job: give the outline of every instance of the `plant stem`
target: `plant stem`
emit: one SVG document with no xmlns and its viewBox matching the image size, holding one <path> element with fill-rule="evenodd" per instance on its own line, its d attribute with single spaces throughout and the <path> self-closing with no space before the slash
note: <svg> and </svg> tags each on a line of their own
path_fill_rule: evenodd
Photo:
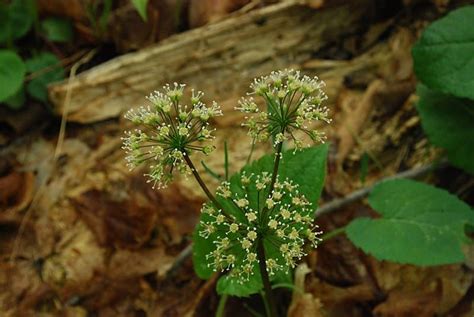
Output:
<svg viewBox="0 0 474 317">
<path fill-rule="evenodd" d="M 342 226 L 344 227 L 337 228 L 322 235 L 321 238 L 323 241 L 323 242 L 328 240 L 336 236 L 345 232 L 346 228 L 346 226 Z"/>
<path fill-rule="evenodd" d="M 197 181 L 204 192 L 209 199 L 214 205 L 217 209 L 221 210 L 221 211 L 226 217 L 230 217 L 230 215 L 226 212 L 222 206 L 216 199 L 212 194 L 200 176 L 190 158 L 188 154 L 183 153 L 183 156 L 187 164 L 190 168 L 196 180 Z"/>
<path fill-rule="evenodd" d="M 225 312 L 225 307 L 228 297 L 228 295 L 227 294 L 223 294 L 220 299 L 219 302 L 216 313 L 215 317 L 223 317 Z"/>
<path fill-rule="evenodd" d="M 264 288 L 264 293 L 266 301 L 268 304 L 268 317 L 277 317 L 275 302 L 273 296 L 272 289 L 270 281 L 267 270 L 265 252 L 263 242 L 263 240 L 260 236 L 257 245 L 257 254 L 259 263 L 259 267 L 262 280 Z"/>
<path fill-rule="evenodd" d="M 272 177 L 271 182 L 269 188 L 269 195 L 272 193 L 278 174 L 279 165 L 281 157 L 283 142 L 282 142 L 278 144 L 277 147 L 275 154 L 275 160 L 274 164 Z"/>
<path fill-rule="evenodd" d="M 267 270 L 266 259 L 264 247 L 263 243 L 263 239 L 260 235 L 257 245 L 257 254 L 259 263 L 259 267 L 264 288 L 266 307 L 268 306 L 267 313 L 269 317 L 277 317 L 275 302 L 273 296 L 272 289 Z M 282 148 L 283 143 L 279 143 L 277 147 L 275 155 L 275 159 L 271 181 L 268 194 L 270 195 L 272 193 L 277 178 Z M 266 205 L 262 210 L 261 219 L 266 219 L 266 214 L 267 210 Z"/>
</svg>

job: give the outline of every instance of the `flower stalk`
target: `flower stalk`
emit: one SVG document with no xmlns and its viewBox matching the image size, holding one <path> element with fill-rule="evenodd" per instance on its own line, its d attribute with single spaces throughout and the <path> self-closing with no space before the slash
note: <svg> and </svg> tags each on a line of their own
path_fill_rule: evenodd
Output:
<svg viewBox="0 0 474 317">
<path fill-rule="evenodd" d="M 271 284 L 268 273 L 267 269 L 265 253 L 262 237 L 259 236 L 257 246 L 257 254 L 259 262 L 259 268 L 264 288 L 264 292 L 265 300 L 268 306 L 267 310 L 268 317 L 277 317 L 276 304 L 273 294 Z"/>
<path fill-rule="evenodd" d="M 208 106 L 201 101 L 203 93 L 193 91 L 186 96 L 184 84 L 165 85 L 162 91 L 155 91 L 147 97 L 151 105 L 128 111 L 125 117 L 140 127 L 132 131 L 128 131 L 123 139 L 123 147 L 127 153 L 126 161 L 131 169 L 148 162 L 149 172 L 145 174 L 156 189 L 166 187 L 173 178 L 176 171 L 188 176 L 192 174 L 209 200 L 202 208 L 200 222 L 196 232 L 199 238 L 208 240 L 207 244 L 201 240 L 208 248 L 202 260 L 212 271 L 226 273 L 222 277 L 224 285 L 233 285 L 233 291 L 239 288 L 238 284 L 249 283 L 255 285 L 259 278 L 263 285 L 265 306 L 268 316 L 277 317 L 276 303 L 272 289 L 272 277 L 279 272 L 287 274 L 306 255 L 304 245 L 309 241 L 316 249 L 322 233 L 313 222 L 314 209 L 293 179 L 279 177 L 283 143 L 288 142 L 297 150 L 301 149 L 306 141 L 302 138 L 305 134 L 314 142 L 322 142 L 325 138 L 324 133 L 315 128 L 314 122 L 329 123 L 328 109 L 321 104 L 327 97 L 323 91 L 324 83 L 316 77 L 311 78 L 293 70 L 283 70 L 255 79 L 250 86 L 250 94 L 260 98 L 267 105 L 265 110 L 250 96 L 240 100 L 237 109 L 247 114 L 246 120 L 242 125 L 249 129 L 248 133 L 252 138 L 252 149 L 247 160 L 248 164 L 256 142 L 271 141 L 274 148 L 274 159 L 272 169 L 247 174 L 248 169 L 228 179 L 228 161 L 227 144 L 225 144 L 225 179 L 213 195 L 192 162 L 191 155 L 197 151 L 207 155 L 215 148 L 210 142 L 214 139 L 211 119 L 223 113 L 215 102 Z"/>
</svg>

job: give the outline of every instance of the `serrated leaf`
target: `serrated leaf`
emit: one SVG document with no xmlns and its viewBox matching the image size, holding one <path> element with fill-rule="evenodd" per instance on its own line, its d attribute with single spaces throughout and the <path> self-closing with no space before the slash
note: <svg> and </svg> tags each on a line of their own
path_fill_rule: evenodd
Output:
<svg viewBox="0 0 474 317">
<path fill-rule="evenodd" d="M 417 93 L 420 99 L 416 107 L 421 118 L 422 126 L 430 141 L 435 145 L 445 149 L 449 159 L 453 164 L 469 172 L 474 175 L 474 101 L 466 99 L 462 99 L 447 95 L 431 90 L 420 84 L 417 89 Z"/>
<path fill-rule="evenodd" d="M 304 194 L 310 202 L 314 203 L 315 208 L 323 187 L 325 175 L 326 161 L 328 149 L 328 145 L 322 145 L 310 148 L 295 152 L 291 150 L 283 153 L 279 171 L 280 179 L 289 178 L 299 185 L 299 189 L 300 193 Z M 208 279 L 214 271 L 210 268 L 206 255 L 215 249 L 212 239 L 203 239 L 198 233 L 201 229 L 199 224 L 194 233 L 193 259 L 195 271 L 200 278 Z M 227 276 L 221 278 L 218 283 L 218 292 L 236 296 L 247 296 L 258 292 L 262 287 L 260 274 L 257 266 L 255 266 L 254 273 L 246 284 L 239 284 L 234 278 Z M 241 190 L 240 177 L 243 170 L 248 174 L 254 173 L 258 174 L 264 171 L 271 172 L 273 168 L 274 159 L 274 155 L 267 155 L 249 165 L 243 168 L 241 172 L 233 175 L 230 180 L 232 190 L 237 191 Z M 270 257 L 274 257 L 281 256 L 278 249 L 277 251 L 273 245 L 264 241 L 265 252 Z M 280 274 L 277 274 L 271 277 L 272 281 L 283 282 L 287 282 L 291 279 L 288 272 Z M 255 198 L 250 189 L 248 198 L 250 205 L 256 205 Z M 231 213 L 233 212 L 231 204 L 223 207 Z M 201 220 L 207 221 L 208 214 L 201 214 Z M 217 197 L 220 203 L 224 205 L 228 202 Z M 235 217 L 241 217 L 236 212 Z"/>
<path fill-rule="evenodd" d="M 466 224 L 474 224 L 474 211 L 466 204 L 446 191 L 426 184 L 409 180 L 391 180 L 375 186 L 369 198 L 369 204 L 383 217 L 374 219 L 364 218 L 354 219 L 345 230 L 349 238 L 358 247 L 380 260 L 387 260 L 395 262 L 419 265 L 438 265 L 456 263 L 463 261 L 462 245 L 468 241 L 464 231 Z"/>
<path fill-rule="evenodd" d="M 68 42 L 72 41 L 74 33 L 72 25 L 70 21 L 66 19 L 54 17 L 55 18 L 49 18 L 45 19 L 41 22 L 41 26 L 42 30 L 47 38 L 52 41 L 57 42 Z"/>
<path fill-rule="evenodd" d="M 14 96 L 22 86 L 25 74 L 25 65 L 20 57 L 15 52 L 8 50 L 0 50 L 0 102 Z"/>
<path fill-rule="evenodd" d="M 417 76 L 424 84 L 433 89 L 452 94 L 456 96 L 474 99 L 474 78 L 472 74 L 474 73 L 474 29 L 472 24 L 474 20 L 474 6 L 467 6 L 451 12 L 446 16 L 436 21 L 426 28 L 420 39 L 414 46 L 412 52 L 414 60 L 414 69 Z"/>
<path fill-rule="evenodd" d="M 38 75 L 33 78 L 27 85 L 27 91 L 32 97 L 43 102 L 48 102 L 47 85 L 50 83 L 64 79 L 64 71 L 58 59 L 55 55 L 48 52 L 43 52 L 25 62 L 29 73 L 37 73 Z"/>
<path fill-rule="evenodd" d="M 144 21 L 147 21 L 147 10 L 148 0 L 131 0 L 133 5 L 140 15 Z"/>
</svg>

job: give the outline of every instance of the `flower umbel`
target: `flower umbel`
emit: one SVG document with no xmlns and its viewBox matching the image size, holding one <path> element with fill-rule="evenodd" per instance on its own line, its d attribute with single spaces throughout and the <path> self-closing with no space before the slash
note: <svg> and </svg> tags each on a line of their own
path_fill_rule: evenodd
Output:
<svg viewBox="0 0 474 317">
<path fill-rule="evenodd" d="M 217 191 L 217 195 L 224 199 L 232 212 L 230 216 L 224 216 L 221 210 L 217 210 L 212 204 L 206 204 L 202 209 L 203 216 L 199 228 L 199 235 L 214 242 L 215 248 L 207 257 L 210 266 L 216 271 L 229 271 L 229 276 L 236 277 L 239 283 L 245 283 L 258 269 L 257 245 L 259 240 L 263 240 L 267 255 L 266 262 L 267 272 L 272 275 L 279 271 L 283 271 L 296 265 L 296 261 L 306 254 L 303 248 L 305 241 L 309 240 L 315 248 L 320 240 L 319 236 L 322 232 L 317 230 L 318 226 L 313 224 L 313 210 L 304 195 L 298 191 L 298 185 L 287 179 L 281 182 L 276 180 L 273 191 L 269 192 L 271 179 L 268 173 L 264 172 L 258 175 L 241 173 L 242 190 L 231 192 L 230 182 L 223 182 Z"/>
<path fill-rule="evenodd" d="M 164 86 L 162 91 L 154 91 L 147 98 L 153 105 L 130 110 L 125 114 L 125 118 L 142 127 L 141 128 L 125 132 L 127 136 L 123 138 L 123 148 L 127 153 L 126 159 L 131 170 L 147 161 L 151 161 L 149 173 L 145 174 L 153 184 L 153 188 L 164 188 L 172 178 L 173 171 L 177 170 L 183 174 L 189 174 L 190 170 L 185 161 L 185 156 L 194 151 L 199 151 L 207 155 L 215 148 L 211 145 L 204 145 L 204 141 L 213 140 L 212 131 L 209 127 L 209 119 L 223 114 L 216 102 L 208 107 L 201 100 L 203 93 L 192 90 L 188 106 L 182 103 L 186 85 L 174 83 L 173 87 L 169 85 Z"/>
<path fill-rule="evenodd" d="M 262 111 L 257 104 L 253 97 L 243 98 L 239 101 L 239 106 L 235 108 L 250 115 L 242 125 L 248 127 L 250 136 L 257 141 L 267 141 L 272 135 L 275 146 L 286 140 L 293 140 L 296 149 L 303 147 L 303 141 L 293 134 L 298 130 L 302 131 L 306 134 L 315 142 L 324 142 L 325 138 L 324 133 L 308 126 L 315 121 L 332 122 L 328 115 L 328 108 L 320 104 L 328 98 L 322 89 L 326 85 L 316 77 L 301 75 L 299 71 L 289 70 L 273 71 L 270 75 L 254 79 L 250 87 L 252 91 L 248 94 L 263 97 L 267 106 L 267 110 Z"/>
</svg>

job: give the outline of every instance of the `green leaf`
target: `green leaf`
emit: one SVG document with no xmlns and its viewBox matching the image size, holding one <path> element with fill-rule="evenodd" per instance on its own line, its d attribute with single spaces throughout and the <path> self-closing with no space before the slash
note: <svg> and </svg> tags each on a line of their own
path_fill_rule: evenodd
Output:
<svg viewBox="0 0 474 317">
<path fill-rule="evenodd" d="M 148 0 L 131 0 L 131 1 L 133 5 L 140 15 L 144 21 L 147 21 L 147 8 Z"/>
<path fill-rule="evenodd" d="M 60 64 L 60 62 L 55 55 L 48 52 L 43 52 L 25 62 L 26 64 L 28 72 L 36 74 L 32 80 L 27 85 L 27 91 L 32 97 L 43 102 L 48 102 L 47 85 L 50 83 L 64 79 L 64 71 Z"/>
<path fill-rule="evenodd" d="M 232 278 L 227 275 L 224 275 L 220 277 L 217 283 L 216 289 L 219 294 L 225 294 L 233 296 L 244 297 L 251 295 L 256 293 L 263 288 L 263 286 L 259 272 L 257 266 L 255 266 L 254 275 L 247 282 L 242 284 L 238 283 L 236 279 Z"/>
<path fill-rule="evenodd" d="M 295 152 L 291 150 L 283 153 L 279 171 L 279 175 L 280 179 L 289 178 L 299 185 L 299 191 L 306 196 L 309 201 L 314 203 L 315 209 L 322 190 L 325 176 L 326 162 L 328 148 L 327 144 L 310 148 Z M 201 229 L 199 224 L 194 233 L 193 239 L 194 243 L 193 248 L 193 259 L 195 271 L 200 278 L 206 279 L 210 277 L 213 272 L 206 257 L 215 248 L 211 238 L 207 239 L 202 238 L 198 233 Z M 253 274 L 248 282 L 240 285 L 235 279 L 229 276 L 224 276 L 220 278 L 217 288 L 219 293 L 237 296 L 247 296 L 258 292 L 262 287 L 260 274 L 257 266 L 255 265 Z M 264 171 L 271 172 L 273 168 L 274 155 L 267 155 L 248 166 L 244 167 L 241 172 L 233 175 L 230 180 L 232 190 L 237 191 L 241 188 L 240 180 L 241 180 L 240 174 L 244 171 L 248 174 L 253 173 L 258 174 Z M 264 241 L 265 251 L 268 257 L 276 257 L 281 256 L 279 251 L 271 244 Z M 290 272 L 281 273 L 272 276 L 272 281 L 281 282 L 287 282 L 291 281 Z M 255 196 L 249 188 L 248 197 L 250 205 L 256 205 Z M 231 206 L 227 206 L 225 201 L 217 197 L 221 204 L 228 208 L 232 212 Z M 202 221 L 207 221 L 208 214 L 201 214 Z"/>
<path fill-rule="evenodd" d="M 21 58 L 15 52 L 8 50 L 0 50 L 0 102 L 5 100 L 15 95 L 22 86 L 25 73 L 25 65 Z"/>
<path fill-rule="evenodd" d="M 0 42 L 5 43 L 22 37 L 30 30 L 36 15 L 36 5 L 34 0 L 13 0 L 9 6 L 1 5 L 0 8 L 0 31 Z"/>
<path fill-rule="evenodd" d="M 369 204 L 383 217 L 374 219 L 364 218 L 358 218 L 351 222 L 346 230 L 349 239 L 358 247 L 380 260 L 387 260 L 395 262 L 419 265 L 440 265 L 460 262 L 464 260 L 462 245 L 469 240 L 464 233 L 466 225 L 474 223 L 474 211 L 466 204 L 446 191 L 423 183 L 402 179 L 387 181 L 375 186 L 369 198 Z"/>
<path fill-rule="evenodd" d="M 474 175 L 474 101 L 454 97 L 431 90 L 422 85 L 418 85 L 417 90 L 420 99 L 416 107 L 420 115 L 422 125 L 430 141 L 435 145 L 445 149 L 449 159 L 453 164 L 469 172 Z"/>
<path fill-rule="evenodd" d="M 25 94 L 25 90 L 24 86 L 21 86 L 21 87 L 15 94 L 4 101 L 9 107 L 10 108 L 15 110 L 19 109 L 25 104 L 26 98 Z"/>
<path fill-rule="evenodd" d="M 42 31 L 44 32 L 46 37 L 50 40 L 56 42 L 72 42 L 74 33 L 73 31 L 73 27 L 70 21 L 66 19 L 54 17 L 55 18 L 48 18 L 42 21 L 41 24 Z"/>
<path fill-rule="evenodd" d="M 446 16 L 432 23 L 423 33 L 420 39 L 414 46 L 412 52 L 414 60 L 414 69 L 417 76 L 424 84 L 433 89 L 458 96 L 474 99 L 474 78 L 472 74 L 474 73 L 474 29 L 471 22 L 474 21 L 474 6 L 467 6 L 451 12 Z"/>
</svg>

